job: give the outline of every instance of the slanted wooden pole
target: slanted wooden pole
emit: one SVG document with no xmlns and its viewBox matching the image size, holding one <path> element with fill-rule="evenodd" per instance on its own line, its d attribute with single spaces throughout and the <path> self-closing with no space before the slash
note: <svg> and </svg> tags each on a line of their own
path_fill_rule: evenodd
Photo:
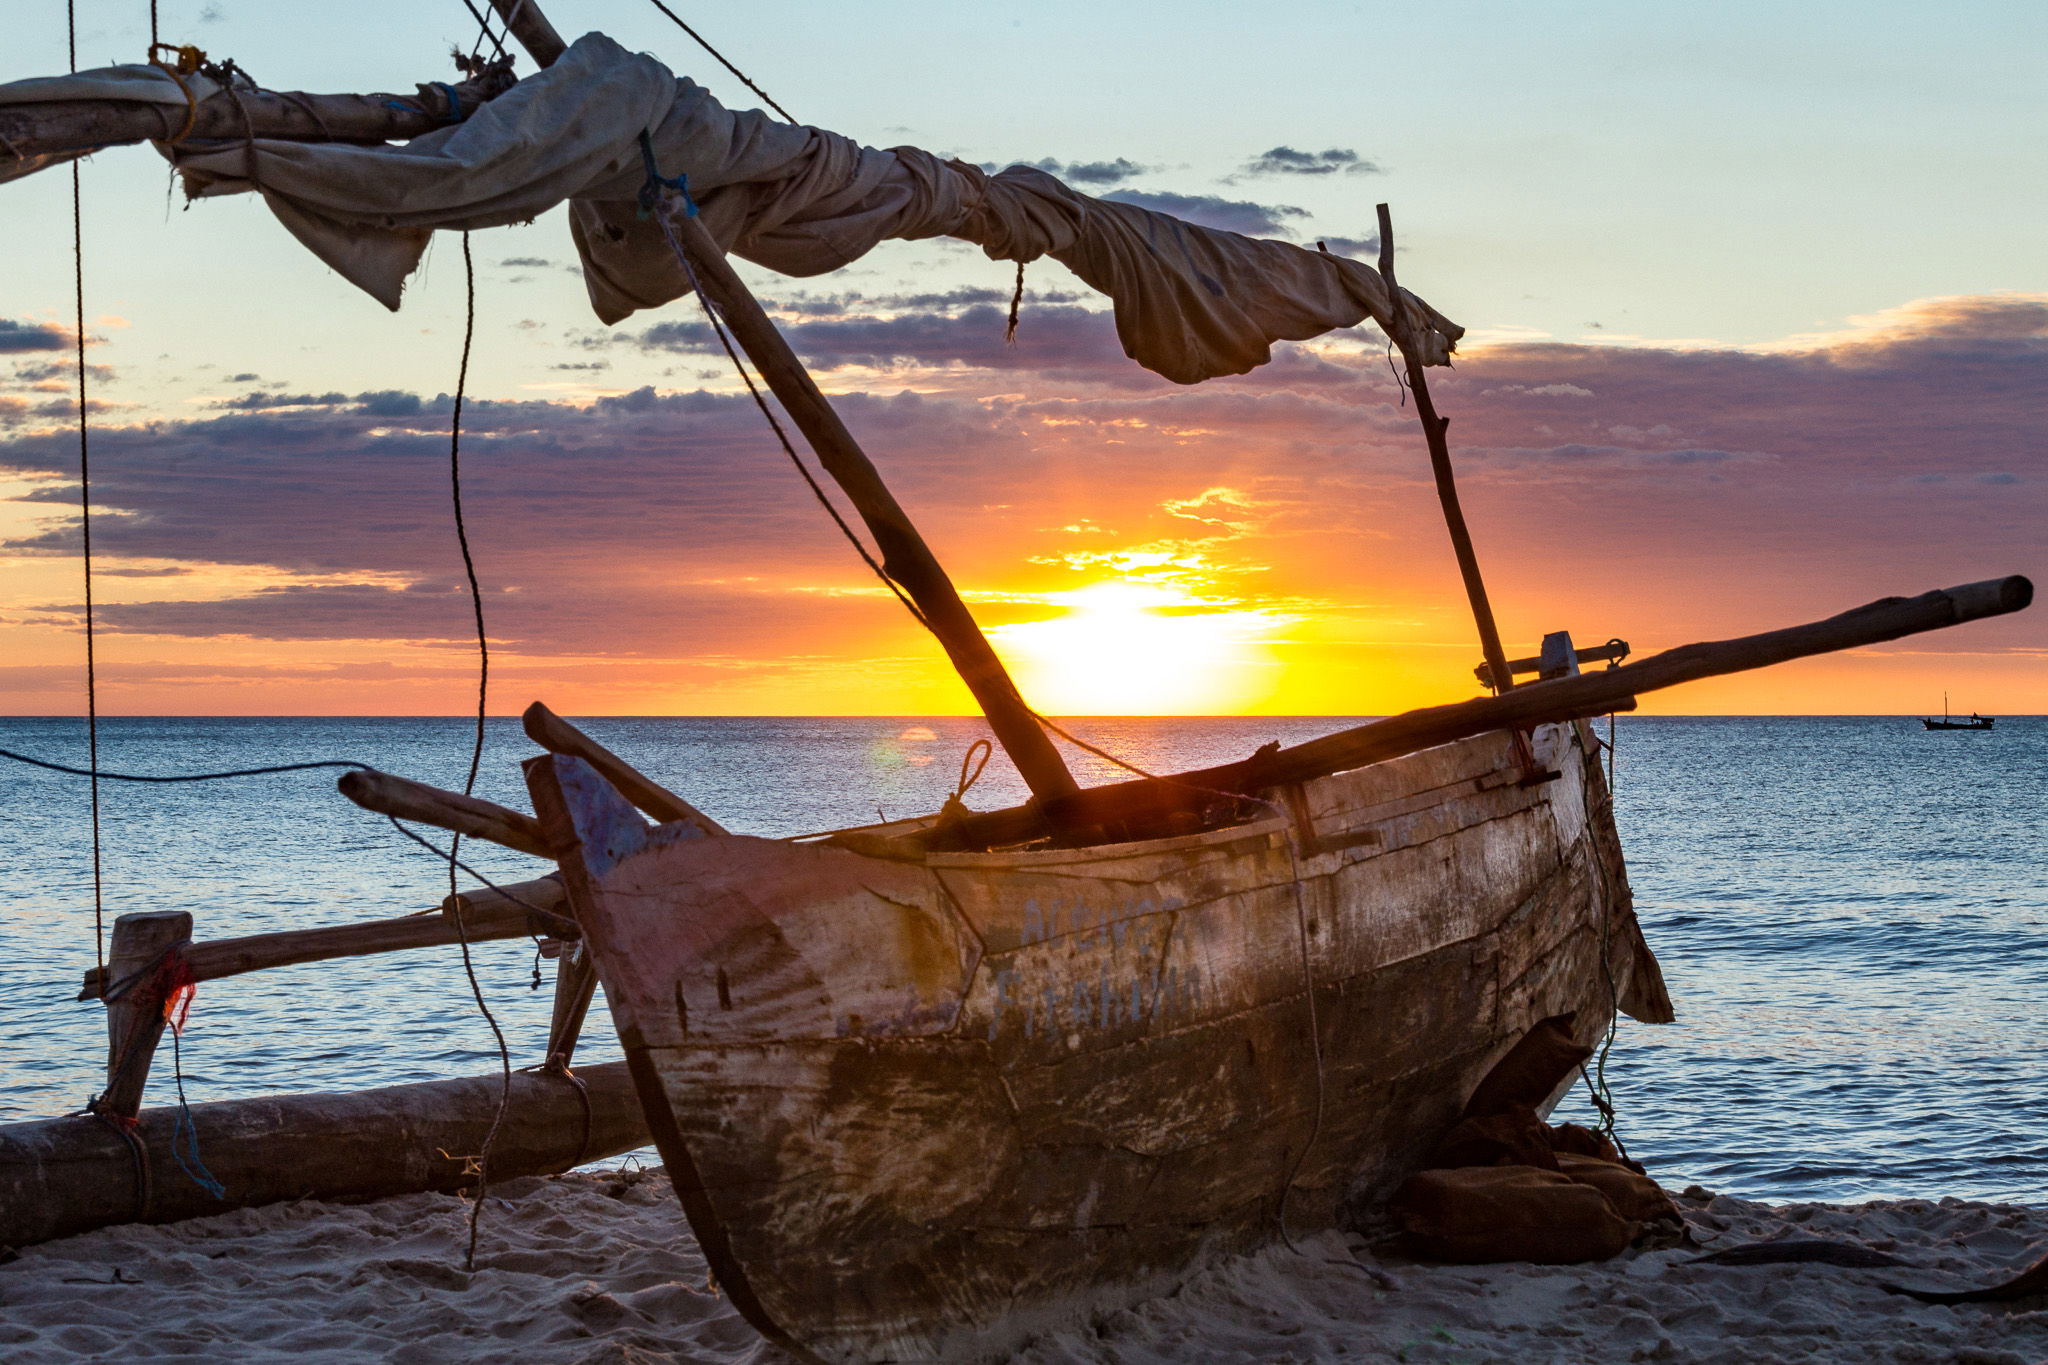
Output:
<svg viewBox="0 0 2048 1365">
<path fill-rule="evenodd" d="M 138 1113 L 150 1066 L 165 1025 L 164 1007 L 168 975 L 163 969 L 169 953 L 190 941 L 193 921 L 190 913 L 182 911 L 128 913 L 117 917 L 110 942 L 107 970 L 114 987 L 107 1001 L 108 1055 L 106 1089 L 94 1107 L 97 1113 L 120 1120 L 133 1120 Z"/>
<path fill-rule="evenodd" d="M 534 0 L 491 0 L 492 7 L 506 23 L 509 31 L 541 68 L 549 67 L 567 50 L 565 42 Z"/>
<path fill-rule="evenodd" d="M 358 806 L 396 818 L 424 823 L 541 858 L 554 857 L 535 818 L 483 799 L 443 789 L 379 771 L 350 771 L 337 780 L 337 789 Z"/>
<path fill-rule="evenodd" d="M 1503 694 L 1514 686 L 1461 507 L 1446 437 L 1448 419 L 1438 415 L 1429 393 L 1423 366 L 1401 335 L 1392 336 L 1401 351 L 1419 419 L 1427 441 L 1438 494 L 1494 688 Z M 1399 294 L 1394 272 L 1394 244 L 1389 205 L 1377 205 L 1380 240 L 1378 267 L 1398 313 Z"/>
<path fill-rule="evenodd" d="M 716 836 L 728 833 L 723 827 L 681 797 L 661 786 L 536 700 L 521 716 L 526 735 L 549 752 L 583 758 L 639 809 L 663 823 L 680 821 L 694 826 L 707 835 Z"/>
<path fill-rule="evenodd" d="M 1059 753 L 1028 708 L 938 560 L 778 329 L 695 216 L 670 220 L 702 290 L 813 449 L 822 466 L 852 502 L 880 550 L 883 570 L 914 602 L 986 716 L 996 737 L 1041 806 L 1053 810 L 1079 790 Z M 533 0 L 492 0 L 514 35 L 542 67 L 549 66 L 566 48 Z"/>
<path fill-rule="evenodd" d="M 1039 802 L 1054 809 L 1078 790 L 1059 753 L 1025 703 L 940 563 L 789 345 L 696 217 L 678 217 L 671 220 L 703 291 L 810 444 L 824 468 L 851 501 L 880 549 L 882 570 L 910 596 L 983 711 L 995 735 Z"/>
</svg>

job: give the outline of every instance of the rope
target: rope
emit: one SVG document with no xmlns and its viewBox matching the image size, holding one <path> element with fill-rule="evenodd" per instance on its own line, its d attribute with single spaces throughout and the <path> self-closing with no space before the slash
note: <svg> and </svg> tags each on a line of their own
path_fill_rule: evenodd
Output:
<svg viewBox="0 0 2048 1365">
<path fill-rule="evenodd" d="M 952 800 L 961 802 L 967 793 L 979 780 L 992 757 L 993 745 L 987 738 L 978 738 L 971 744 L 963 755 L 960 770 Z M 973 763 L 978 752 L 979 763 Z"/>
<path fill-rule="evenodd" d="M 494 57 L 503 57 L 505 50 L 503 36 L 492 34 L 490 17 L 479 10 L 473 0 L 462 0 L 464 5 L 479 24 L 479 34 L 472 47 L 470 58 L 473 62 L 479 55 L 483 44 L 487 40 L 494 44 Z"/>
<path fill-rule="evenodd" d="M 672 195 L 680 195 L 686 207 L 686 216 L 695 216 L 695 204 L 688 199 L 687 175 L 664 181 L 655 169 L 650 135 L 641 133 L 641 144 L 650 179 L 641 192 L 641 202 L 647 206 L 685 273 L 711 327 L 746 388 L 785 453 L 819 503 L 860 558 L 912 617 L 937 637 L 931 623 L 863 543 L 833 503 L 802 458 L 743 361 L 716 309 L 703 291 L 700 280 L 667 215 L 672 209 Z"/>
<path fill-rule="evenodd" d="M 79 768 L 38 758 L 7 749 L 0 749 L 0 758 L 68 775 L 108 780 L 148 783 L 193 783 L 325 768 L 344 768 L 368 772 L 378 772 L 372 765 L 354 760 L 322 760 L 198 774 L 150 775 L 122 773 L 89 768 Z"/>
<path fill-rule="evenodd" d="M 174 947 L 175 983 L 163 1006 L 165 1021 L 172 1033 L 174 1076 L 179 1112 L 174 1128 L 171 1150 L 174 1161 L 188 1177 L 218 1200 L 226 1199 L 226 1188 L 208 1169 L 201 1158 L 196 1127 L 186 1095 L 182 1065 L 181 1040 L 196 985 L 183 954 Z"/>
<path fill-rule="evenodd" d="M 184 125 L 175 133 L 164 138 L 167 145 L 178 146 L 192 133 L 199 111 L 198 97 L 183 77 L 196 73 L 205 59 L 205 53 L 195 46 L 164 44 L 155 41 L 153 20 L 152 39 L 148 53 L 148 63 L 168 75 L 178 86 L 187 103 Z M 158 52 L 172 53 L 176 64 L 159 59 Z M 226 87 L 232 94 L 232 84 Z"/>
<path fill-rule="evenodd" d="M 748 88 L 791 124 L 800 122 L 763 90 L 661 0 L 651 0 L 651 3 Z"/>
<path fill-rule="evenodd" d="M 145 783 L 194 783 L 326 768 L 343 768 L 372 773 L 380 772 L 373 765 L 353 760 L 325 760 L 198 774 L 146 775 L 84 769 L 37 758 L 11 750 L 0 749 L 0 758 L 72 776 Z M 450 863 L 484 887 L 508 899 L 544 921 L 561 921 L 561 917 L 509 892 L 454 856 L 455 849 L 443 850 L 392 816 L 384 817 L 400 835 L 422 847 L 443 863 Z M 99 978 L 105 981 L 105 961 L 99 963 Z"/>
<path fill-rule="evenodd" d="M 77 381 L 77 407 L 84 606 L 89 767 L 95 775 L 98 769 L 96 646 L 92 564 L 88 397 L 82 243 L 82 202 L 79 165 L 73 160 L 71 168 L 74 262 L 74 311 Z M 105 947 L 101 811 L 98 777 L 94 775 L 90 787 L 95 959 L 103 974 L 105 967 Z M 67 0 L 67 44 L 71 70 L 77 71 L 75 0 Z M 152 30 L 156 22 L 152 0 Z"/>
<path fill-rule="evenodd" d="M 90 1110 L 91 1116 L 101 1120 L 121 1137 L 129 1148 L 133 1164 L 136 1201 L 135 1223 L 147 1222 L 153 1201 L 153 1185 L 146 1146 L 138 1130 L 138 1125 L 102 1111 Z"/>
<path fill-rule="evenodd" d="M 489 653 L 480 586 L 467 533 L 463 507 L 460 462 L 461 423 L 475 324 L 475 284 L 469 232 L 462 232 L 462 246 L 466 296 L 465 327 L 451 422 L 450 477 L 454 524 L 473 609 L 479 654 L 479 672 L 473 745 L 462 794 L 472 795 L 479 771 L 484 744 L 489 672 Z M 464 971 L 477 1007 L 493 1033 L 501 1062 L 501 1088 L 500 1099 L 476 1161 L 477 1187 L 469 1212 L 465 1270 L 473 1271 L 492 1153 L 509 1107 L 512 1071 L 508 1045 L 502 1028 L 489 1007 L 477 976 L 464 918 L 458 913 L 455 918 Z M 459 832 L 452 838 L 448 853 L 450 896 L 459 894 L 457 854 L 462 840 Z"/>
<path fill-rule="evenodd" d="M 1020 259 L 1017 263 L 1014 289 L 1009 307 L 1005 335 L 1006 345 L 1015 343 L 1020 323 L 1020 312 L 1025 290 L 1025 262 Z"/>
<path fill-rule="evenodd" d="M 1614 1144 L 1619 1154 L 1626 1160 L 1629 1153 L 1617 1130 L 1617 1112 L 1606 1074 L 1607 1063 L 1618 1032 L 1620 1011 L 1618 986 L 1613 969 L 1611 952 L 1613 912 L 1620 896 L 1607 867 L 1604 849 L 1594 846 L 1593 854 L 1605 904 L 1601 918 L 1601 964 L 1610 1004 L 1609 1019 L 1591 1069 L 1581 1068 L 1589 1097 L 1600 1116 L 1598 1131 Z M 1615 806 L 1614 791 L 1615 715 L 1609 714 L 1609 737 L 1605 743 L 1608 781 L 1604 801 L 1610 823 Z M 1598 828 L 1598 819 L 1589 820 L 1589 827 Z"/>
</svg>

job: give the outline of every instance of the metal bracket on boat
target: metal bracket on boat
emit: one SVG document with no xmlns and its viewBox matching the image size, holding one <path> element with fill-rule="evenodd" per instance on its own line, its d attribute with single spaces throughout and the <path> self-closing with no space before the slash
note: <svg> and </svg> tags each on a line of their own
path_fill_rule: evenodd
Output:
<svg viewBox="0 0 2048 1365">
<path fill-rule="evenodd" d="M 1619 665 L 1632 652 L 1629 643 L 1617 637 L 1597 646 L 1579 649 L 1574 646 L 1568 630 L 1546 634 L 1539 656 L 1509 661 L 1508 668 L 1513 675 L 1534 674 L 1540 681 L 1579 675 L 1582 663 L 1607 662 L 1611 668 Z M 1491 672 L 1483 662 L 1474 669 L 1474 675 L 1483 684 L 1491 685 Z"/>
<path fill-rule="evenodd" d="M 1579 676 L 1583 662 L 1605 661 L 1612 669 L 1628 656 L 1630 648 L 1627 642 L 1616 637 L 1601 645 L 1582 650 L 1576 648 L 1567 630 L 1545 635 L 1539 656 L 1509 661 L 1511 674 L 1534 673 L 1540 682 Z M 1515 734 L 1517 757 L 1525 773 L 1516 785 L 1526 788 L 1557 780 L 1562 776 L 1560 771 L 1544 767 L 1536 760 L 1526 732 L 1518 730 Z M 1491 672 L 1483 663 L 1474 672 L 1482 682 L 1488 681 Z"/>
</svg>

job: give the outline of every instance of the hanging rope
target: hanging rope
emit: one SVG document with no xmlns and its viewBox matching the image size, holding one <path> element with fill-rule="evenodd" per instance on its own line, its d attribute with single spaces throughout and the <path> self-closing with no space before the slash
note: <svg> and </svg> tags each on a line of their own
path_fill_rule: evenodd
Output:
<svg viewBox="0 0 2048 1365">
<path fill-rule="evenodd" d="M 1581 1068 L 1590 1100 L 1600 1116 L 1598 1131 L 1612 1143 L 1625 1161 L 1630 1156 L 1617 1130 L 1617 1110 L 1606 1074 L 1609 1057 L 1617 1037 L 1620 1016 L 1619 989 L 1611 958 L 1612 919 L 1621 896 L 1608 867 L 1604 849 L 1596 841 L 1592 848 L 1602 895 L 1600 958 L 1610 1006 L 1609 1019 L 1591 1068 Z M 1608 714 L 1609 734 L 1603 746 L 1606 750 L 1607 782 L 1602 802 L 1610 827 L 1615 813 L 1614 771 L 1615 715 Z M 1601 822 L 1596 818 L 1589 820 L 1589 827 L 1597 829 Z"/>
<path fill-rule="evenodd" d="M 734 76 L 792 125 L 800 122 L 756 84 L 661 0 L 651 0 L 651 3 Z"/>
<path fill-rule="evenodd" d="M 934 630 L 927 618 L 889 574 L 840 513 L 798 452 L 733 343 L 722 319 L 702 289 L 694 267 L 668 219 L 673 204 L 679 200 L 687 216 L 696 216 L 696 204 L 689 198 L 686 175 L 663 179 L 655 163 L 650 134 L 643 131 L 639 138 L 647 179 L 640 192 L 641 210 L 656 221 L 684 273 L 712 329 L 755 404 L 783 450 L 825 512 L 866 565 L 912 617 L 928 630 Z"/>
<path fill-rule="evenodd" d="M 226 1199 L 226 1188 L 208 1169 L 201 1158 L 197 1131 L 186 1094 L 182 1065 L 181 1043 L 196 985 L 191 968 L 182 951 L 174 945 L 172 952 L 172 971 L 170 988 L 162 1006 L 164 1021 L 172 1032 L 174 1077 L 179 1113 L 174 1128 L 171 1149 L 174 1161 L 187 1176 L 217 1199 Z"/>
<path fill-rule="evenodd" d="M 1005 345 L 1015 343 L 1020 323 L 1020 314 L 1025 291 L 1025 261 L 1019 260 L 1017 264 L 1014 288 L 1009 307 L 1005 335 Z"/>
<path fill-rule="evenodd" d="M 473 610 L 480 659 L 472 751 L 462 794 L 472 795 L 479 772 L 484 743 L 488 692 L 489 654 L 481 591 L 466 528 L 462 497 L 460 454 L 462 416 L 475 322 L 475 284 L 469 232 L 464 231 L 461 238 L 465 281 L 465 327 L 451 422 L 450 479 L 454 525 Z M 501 1065 L 501 1094 L 476 1162 L 477 1187 L 469 1212 L 465 1269 L 473 1271 L 493 1149 L 509 1107 L 512 1069 L 505 1034 L 488 1005 L 476 973 L 471 947 L 462 915 L 455 916 L 463 967 L 474 1001 L 493 1033 Z M 459 894 L 457 855 L 462 838 L 458 832 L 451 841 L 448 854 L 450 896 Z"/>
<path fill-rule="evenodd" d="M 75 159 L 70 166 L 74 259 L 74 314 L 77 384 L 77 428 L 79 452 L 89 770 L 92 774 L 90 798 L 95 954 L 96 965 L 104 972 L 105 965 L 101 811 L 98 777 L 97 695 L 90 476 L 88 400 L 82 236 L 82 203 L 79 164 Z M 77 71 L 75 0 L 67 0 L 67 50 L 71 70 Z M 152 31 L 155 26 L 155 10 L 152 2 Z"/>
</svg>

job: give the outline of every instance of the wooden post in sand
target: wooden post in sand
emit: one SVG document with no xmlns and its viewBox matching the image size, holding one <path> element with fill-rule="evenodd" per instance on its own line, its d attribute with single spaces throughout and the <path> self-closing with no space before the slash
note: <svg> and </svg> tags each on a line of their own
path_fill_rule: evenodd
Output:
<svg viewBox="0 0 2048 1365">
<path fill-rule="evenodd" d="M 93 1106 L 96 1112 L 111 1118 L 132 1121 L 137 1116 L 152 1059 L 164 1027 L 169 974 L 165 969 L 173 952 L 191 941 L 192 914 L 182 911 L 127 913 L 116 918 L 106 970 L 112 984 L 106 995 L 108 1038 L 107 1087 Z"/>
</svg>

